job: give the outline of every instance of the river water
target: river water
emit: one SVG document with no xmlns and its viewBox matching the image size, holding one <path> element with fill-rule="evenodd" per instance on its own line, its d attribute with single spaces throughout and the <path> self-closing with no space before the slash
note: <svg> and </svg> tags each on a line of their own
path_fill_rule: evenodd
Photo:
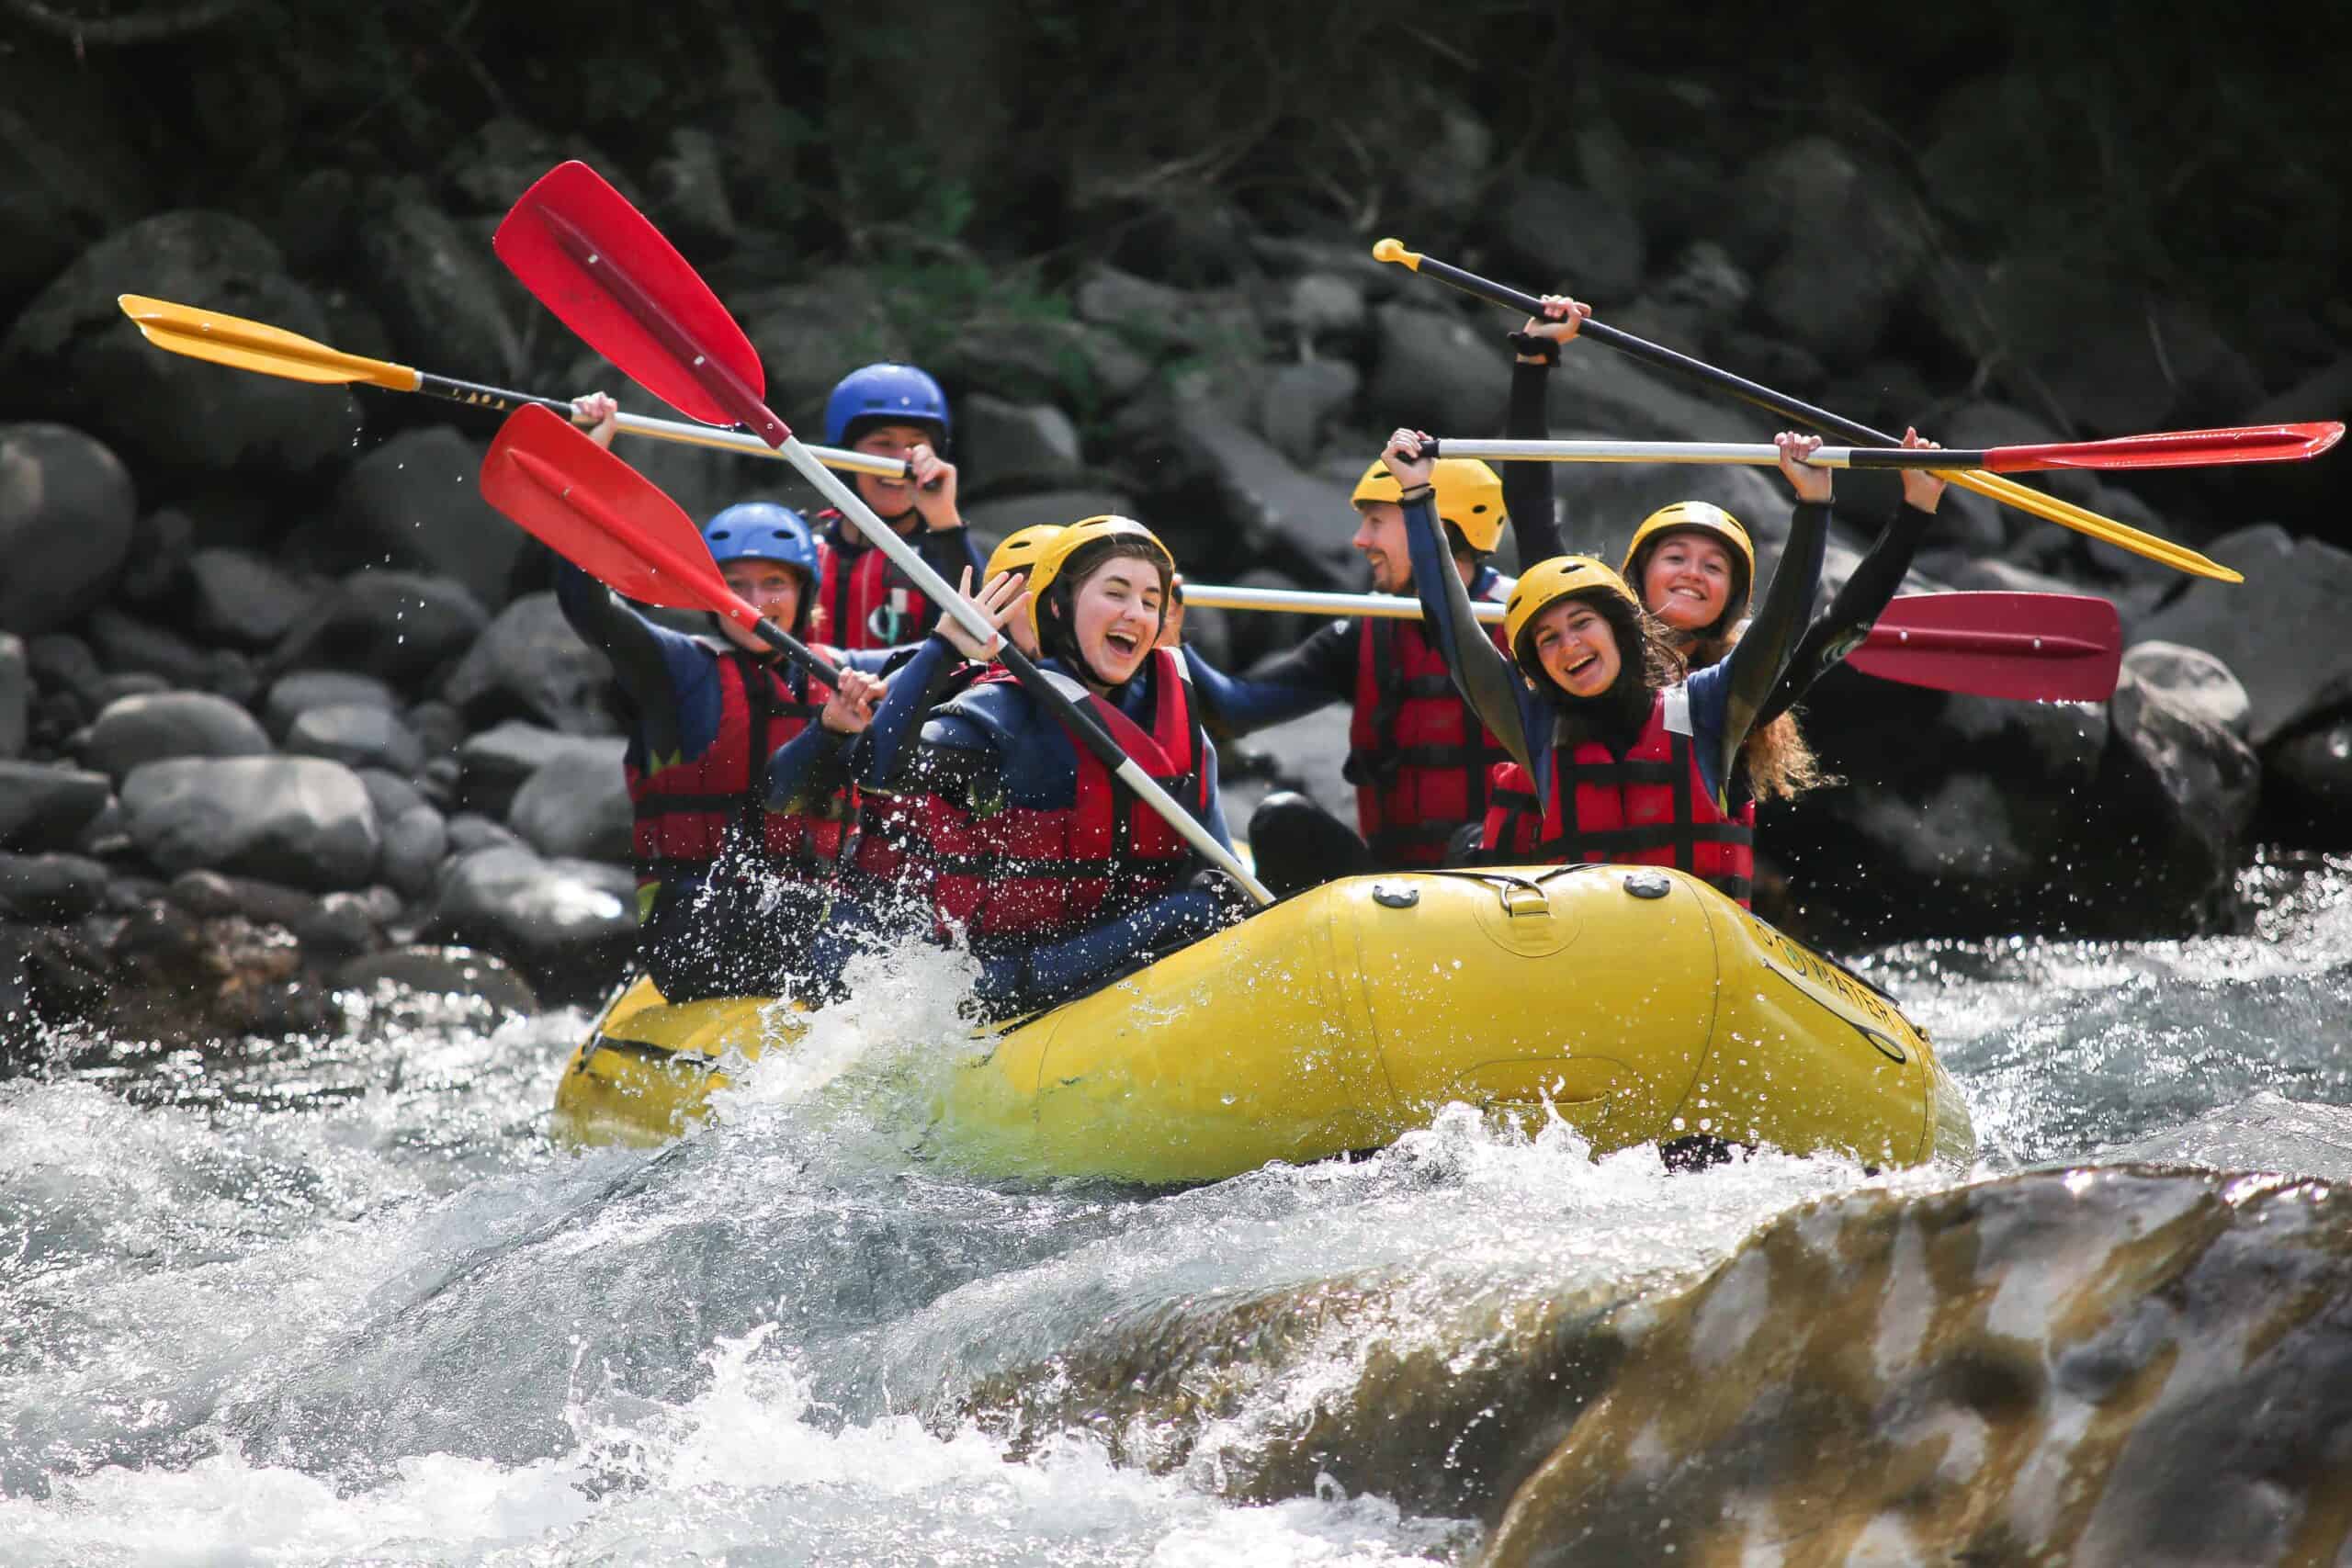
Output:
<svg viewBox="0 0 2352 1568">
<path fill-rule="evenodd" d="M 204 1055 L 121 1049 L 0 1085 L 0 1563 L 1366 1563 L 1476 1561 L 1488 1539 L 1471 1443 L 1425 1463 L 1377 1421 L 1401 1364 L 1430 1365 L 1471 1386 L 1515 1316 L 1567 1301 L 1669 1298 L 1792 1206 L 1867 1188 L 1906 1201 L 2028 1167 L 2147 1160 L 2351 1179 L 2352 862 L 2306 859 L 2249 870 L 2250 931 L 2165 944 L 1928 943 L 1858 957 L 1931 1031 L 1976 1115 L 1979 1169 L 1870 1177 L 1849 1165 L 1769 1156 L 1695 1176 L 1670 1176 L 1644 1150 L 1593 1163 L 1567 1132 L 1498 1133 L 1462 1111 L 1369 1161 L 1259 1173 L 1182 1193 L 986 1186 L 910 1155 L 901 1107 L 952 1025 L 956 976 L 911 968 L 860 1011 L 828 1018 L 805 1059 L 764 1063 L 703 1132 L 657 1153 L 559 1150 L 544 1131 L 556 1073 L 585 1021 L 578 1012 L 503 1021 L 455 1000 L 387 997 L 345 1037 Z"/>
</svg>

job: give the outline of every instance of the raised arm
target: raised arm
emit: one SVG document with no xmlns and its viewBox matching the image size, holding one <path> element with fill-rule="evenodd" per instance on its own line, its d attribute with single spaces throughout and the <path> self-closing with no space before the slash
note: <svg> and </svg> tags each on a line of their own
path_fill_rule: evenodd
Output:
<svg viewBox="0 0 2352 1568">
<path fill-rule="evenodd" d="M 1476 620 L 1473 604 L 1448 552 L 1430 484 L 1432 460 L 1419 454 L 1427 435 L 1401 429 L 1394 434 L 1384 457 L 1399 480 L 1415 587 L 1423 607 L 1425 635 L 1437 646 L 1457 687 L 1488 729 L 1521 766 L 1530 766 L 1529 719 L 1522 705 L 1531 695 L 1513 661 L 1496 648 Z"/>
<path fill-rule="evenodd" d="M 1826 539 L 1833 478 L 1830 470 L 1811 468 L 1800 461 L 1820 446 L 1820 438 L 1784 433 L 1778 437 L 1783 470 L 1799 494 L 1788 536 L 1755 616 L 1735 648 L 1720 664 L 1690 678 L 1694 696 L 1712 688 L 1720 693 L 1721 744 L 1717 773 L 1727 775 L 1730 761 L 1759 720 L 1764 705 L 1788 666 L 1815 596 Z"/>
<path fill-rule="evenodd" d="M 1759 729 L 1803 699 L 1815 682 L 1864 638 L 1906 578 L 1946 484 L 1928 470 L 1905 469 L 1902 470 L 1904 502 L 1826 608 L 1805 628 L 1784 671 L 1754 722 Z M 1907 429 L 1903 445 L 1914 447 L 1936 446 Z"/>
<path fill-rule="evenodd" d="M 1530 318 L 1521 331 L 1509 336 L 1515 352 L 1505 433 L 1506 439 L 1544 439 L 1549 436 L 1547 400 L 1551 370 L 1559 364 L 1563 345 L 1574 337 L 1590 308 L 1562 296 L 1544 296 L 1545 319 Z M 1501 460 L 1505 510 L 1510 520 L 1522 568 L 1565 552 L 1555 513 L 1551 465 L 1540 462 Z"/>
<path fill-rule="evenodd" d="M 1218 740 L 1239 737 L 1353 697 L 1360 623 L 1336 620 L 1320 627 L 1296 648 L 1268 661 L 1249 676 L 1233 676 L 1216 670 L 1188 645 L 1182 650 L 1204 725 Z"/>
</svg>

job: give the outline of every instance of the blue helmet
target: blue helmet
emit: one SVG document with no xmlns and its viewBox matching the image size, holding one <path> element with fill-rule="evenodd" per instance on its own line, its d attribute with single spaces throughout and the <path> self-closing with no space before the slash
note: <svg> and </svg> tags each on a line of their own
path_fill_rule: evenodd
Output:
<svg viewBox="0 0 2352 1568">
<path fill-rule="evenodd" d="M 820 569 L 816 541 L 804 519 L 793 510 L 774 502 L 750 502 L 729 506 L 708 519 L 701 534 L 715 561 L 720 564 L 741 559 L 775 560 L 798 570 L 810 584 L 818 580 Z"/>
<path fill-rule="evenodd" d="M 911 366 L 885 362 L 866 366 L 842 378 L 831 393 L 825 410 L 825 442 L 838 447 L 852 438 L 853 427 L 864 420 L 927 423 L 937 428 L 935 446 L 944 446 L 952 430 L 947 401 L 937 381 L 929 373 Z"/>
</svg>

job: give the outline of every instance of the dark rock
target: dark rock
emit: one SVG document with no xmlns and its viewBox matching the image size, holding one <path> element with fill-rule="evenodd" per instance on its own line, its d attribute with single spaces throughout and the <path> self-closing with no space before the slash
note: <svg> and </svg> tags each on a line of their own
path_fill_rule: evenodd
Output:
<svg viewBox="0 0 2352 1568">
<path fill-rule="evenodd" d="M 1767 442 L 1781 425 L 1760 411 L 1683 386 L 1620 355 L 1573 349 L 1573 364 L 1550 377 L 1546 419 L 1553 431 L 1603 434 L 1611 439 Z M 1488 358 L 1487 365 L 1499 400 L 1508 384 L 1508 359 L 1507 353 Z M 1494 423 L 1465 428 L 1498 428 Z"/>
<path fill-rule="evenodd" d="M 26 648 L 22 639 L 10 633 L 0 632 L 0 761 L 21 757 L 27 742 L 33 692 Z"/>
<path fill-rule="evenodd" d="M 1903 182 L 1877 164 L 1864 163 L 1823 139 L 1810 139 L 1770 162 L 1796 152 L 1801 161 L 1781 177 L 1770 173 L 1750 176 L 1750 189 L 1781 189 L 1788 198 L 1747 204 L 1774 209 L 1787 223 L 1773 260 L 1759 267 L 1758 299 L 1761 315 L 1775 332 L 1808 348 L 1826 362 L 1849 367 L 1861 364 L 1880 343 L 1898 305 L 1905 299 L 1933 243 L 1926 209 Z"/>
<path fill-rule="evenodd" d="M 2276 741 L 2263 754 L 2266 769 L 2266 784 L 2274 780 L 2289 794 L 2328 824 L 2332 834 L 2340 824 L 2342 813 L 2352 810 L 2352 716 L 2346 716 Z"/>
<path fill-rule="evenodd" d="M 517 600 L 492 621 L 450 676 L 442 694 L 476 727 L 518 718 L 578 736 L 609 733 L 616 725 L 603 700 L 612 671 L 603 653 L 583 642 L 564 618 L 552 593 L 536 593 Z"/>
<path fill-rule="evenodd" d="M 129 473 L 115 454 L 96 440 L 61 423 L 0 424 L 0 559 L 8 563 L 0 579 L 0 630 L 33 636 L 70 624 L 106 598 L 123 565 L 136 522 L 136 498 Z"/>
<path fill-rule="evenodd" d="M 77 852 L 96 859 L 113 861 L 126 860 L 136 855 L 137 847 L 129 831 L 128 819 L 118 796 L 110 795 L 100 811 L 83 827 L 74 845 Z"/>
<path fill-rule="evenodd" d="M 424 796 L 410 778 L 376 767 L 361 767 L 356 770 L 381 822 L 388 822 L 404 811 L 427 804 Z"/>
<path fill-rule="evenodd" d="M 170 883 L 168 895 L 176 905 L 200 917 L 241 916 L 257 925 L 274 925 L 292 934 L 310 956 L 333 959 L 366 952 L 382 943 L 381 925 L 363 904 L 345 894 L 332 894 L 325 900 L 299 889 L 259 879 L 199 870 L 182 873 Z"/>
<path fill-rule="evenodd" d="M 637 938 L 635 880 L 628 869 L 577 860 L 544 860 L 525 847 L 488 847 L 455 856 L 445 867 L 436 888 L 435 911 L 427 930 L 433 939 L 477 943 L 528 964 L 535 971 L 593 983 L 608 977 L 634 949 Z"/>
<path fill-rule="evenodd" d="M 2243 586 L 2201 581 L 2138 627 L 2140 637 L 2187 645 L 2216 655 L 2245 685 L 2252 705 L 2247 738 L 2257 748 L 2352 699 L 2352 644 L 2335 637 L 2312 637 L 2310 628 L 2338 624 L 2352 590 L 2352 552 L 2312 539 L 2293 540 L 2278 528 L 2267 525 L 2227 536 L 2205 547 L 2210 558 L 2245 572 Z"/>
<path fill-rule="evenodd" d="M 86 624 L 92 644 L 107 670 L 117 671 L 140 671 L 162 676 L 177 688 L 209 688 L 221 665 L 214 653 L 199 648 L 183 637 L 147 619 L 105 606 L 92 613 Z"/>
<path fill-rule="evenodd" d="M 95 244 L 43 291 L 0 343 L 0 377 L 18 386 L 41 388 L 44 412 L 90 432 L 130 460 L 212 474 L 252 468 L 275 473 L 307 473 L 346 457 L 359 428 L 358 404 L 344 389 L 237 372 L 154 347 L 125 324 L 117 298 L 129 292 L 175 301 L 228 302 L 236 313 L 319 339 L 328 337 L 327 321 L 312 294 L 288 278 L 278 250 L 250 223 L 217 211 L 180 210 L 144 219 Z M 154 410 L 202 409 L 202 419 L 156 418 Z"/>
<path fill-rule="evenodd" d="M 1427 129 L 1413 155 L 1396 171 L 1409 205 L 1434 219 L 1455 220 L 1466 217 L 1486 194 L 1487 171 L 1494 153 L 1494 134 L 1484 120 L 1467 106 L 1435 89 L 1425 88 L 1424 102 L 1400 106 L 1400 111 L 1411 116 L 1410 123 Z"/>
<path fill-rule="evenodd" d="M 1103 265 L 1091 269 L 1078 284 L 1072 299 L 1080 320 L 1093 325 L 1115 329 L 1132 341 L 1163 352 L 1201 347 L 1206 329 L 1197 294 Z"/>
<path fill-rule="evenodd" d="M 2340 1555 L 2341 1408 L 2331 1392 L 2352 1379 L 2352 1228 L 2342 1182 L 2109 1167 L 2044 1170 L 1914 1196 L 1862 1189 L 1796 1209 L 1767 1226 L 1693 1289 L 1594 1326 L 1561 1331 L 1538 1366 L 1566 1391 L 1545 1416 L 1557 1438 L 1520 1464 L 1502 1494 L 1476 1506 L 1498 1521 L 1480 1561 L 1492 1568 L 1608 1562 L 2290 1562 Z M 2027 1284 L 2064 1312 L 2018 1315 L 1988 1304 Z M 1482 1424 L 1508 1403 L 1483 1390 Z M 1367 1491 L 1384 1483 L 1349 1473 L 1337 1483 Z"/>
<path fill-rule="evenodd" d="M 483 121 L 465 136 L 454 139 L 440 172 L 443 190 L 452 201 L 452 210 L 481 215 L 503 214 L 530 185 L 559 163 L 577 158 L 604 173 L 631 203 L 642 207 L 646 198 L 624 171 L 582 137 L 550 132 L 511 115 L 498 115 Z"/>
<path fill-rule="evenodd" d="M 414 900 L 428 895 L 449 848 L 447 829 L 442 814 L 420 796 L 416 803 L 387 813 L 379 807 L 383 841 L 379 872 L 385 882 L 405 898 Z"/>
<path fill-rule="evenodd" d="M 1495 214 L 1498 251 L 1529 292 L 1567 292 L 1583 299 L 1605 300 L 1631 296 L 1643 283 L 1645 245 L 1640 223 L 1628 209 L 1606 196 L 1542 175 L 1525 175 L 1506 184 L 1489 199 Z"/>
<path fill-rule="evenodd" d="M 717 140 L 707 130 L 687 127 L 673 127 L 668 135 L 669 153 L 654 161 L 649 171 L 650 205 L 646 209 L 666 236 L 701 254 L 728 246 L 737 236 L 737 219 L 728 194 L 724 164 Z"/>
<path fill-rule="evenodd" d="M 2151 640 L 2133 644 L 2122 654 L 2121 668 L 2133 680 L 2183 709 L 2225 729 L 2242 739 L 2246 737 L 2251 716 L 2251 701 L 2245 689 L 2227 665 L 2211 653 L 2173 643 Z"/>
<path fill-rule="evenodd" d="M 14 302 L 50 280 L 88 245 L 153 208 L 156 164 L 140 144 L 139 118 L 122 98 L 122 75 L 86 68 L 65 39 L 38 39 L 20 28 L 0 58 L 0 99 L 11 111 L 0 118 L 0 229 L 10 240 L 0 251 L 0 301 Z"/>
<path fill-rule="evenodd" d="M 1017 404 L 979 392 L 967 396 L 955 411 L 958 423 L 957 451 L 965 456 L 958 467 L 968 470 L 971 484 L 999 485 L 1026 481 L 1049 484 L 1077 473 L 1082 464 L 1079 436 L 1068 416 L 1050 404 Z"/>
<path fill-rule="evenodd" d="M 1001 497 L 962 508 L 967 525 L 992 545 L 1018 528 L 1037 525 L 1065 525 L 1104 513 L 1132 515 L 1136 508 L 1132 497 L 1116 491 L 1095 490 L 1064 490 Z"/>
<path fill-rule="evenodd" d="M 365 787 L 349 768 L 320 758 L 270 758 L 182 759 L 148 763 L 130 773 L 121 791 L 132 834 L 148 859 L 166 873 L 206 868 L 316 889 L 363 886 L 375 872 L 380 831 Z"/>
<path fill-rule="evenodd" d="M 286 737 L 285 749 L 291 753 L 328 758 L 354 768 L 382 768 L 403 773 L 414 773 L 423 764 L 424 751 L 416 737 L 386 707 L 358 705 L 334 705 L 306 709 L 296 720 Z"/>
<path fill-rule="evenodd" d="M 1239 525 L 1252 548 L 1295 569 L 1310 586 L 1335 587 L 1349 579 L 1355 556 L 1349 545 L 1356 523 L 1349 489 L 1304 471 L 1221 411 L 1198 402 L 1181 405 L 1174 431 L 1204 465 L 1210 464 L 1227 515 Z"/>
<path fill-rule="evenodd" d="M 580 768 L 560 760 L 536 771 L 516 794 L 508 813 L 508 824 L 543 855 L 626 863 L 631 858 L 634 813 L 620 767 Z"/>
<path fill-rule="evenodd" d="M 1358 822 L 1355 790 L 1340 777 L 1340 768 L 1350 748 L 1351 706 L 1338 703 L 1252 734 L 1240 746 L 1250 757 L 1261 759 L 1262 784 L 1254 790 L 1243 786 L 1226 808 L 1237 830 L 1243 827 L 1259 799 L 1277 789 L 1297 790 L 1351 828 Z"/>
<path fill-rule="evenodd" d="M 426 364 L 453 344 L 466 344 L 482 379 L 508 385 L 523 365 L 522 340 L 508 312 L 500 269 L 485 245 L 420 195 L 394 181 L 375 186 L 367 198 L 368 220 L 360 229 L 363 276 L 374 280 L 373 299 L 404 360 Z"/>
<path fill-rule="evenodd" d="M 335 969 L 331 983 L 339 989 L 371 991 L 385 985 L 405 992 L 438 993 L 479 998 L 499 1011 L 514 1016 L 529 1016 L 539 1011 L 539 1001 L 527 982 L 493 954 L 463 947 L 411 945 L 350 959 Z"/>
<path fill-rule="evenodd" d="M 130 543 L 112 597 L 120 602 L 137 606 L 161 608 L 186 592 L 189 562 L 195 547 L 196 525 L 187 513 L 175 507 L 164 507 L 144 516 L 134 525 Z"/>
<path fill-rule="evenodd" d="M 112 799 L 112 784 L 103 773 L 28 762 L 0 761 L 0 849 L 37 852 L 71 847 L 84 829 Z"/>
<path fill-rule="evenodd" d="M 1268 379 L 1261 397 L 1258 428 L 1277 449 L 1295 464 L 1312 463 L 1332 422 L 1353 400 L 1361 385 L 1361 376 L 1351 363 L 1340 359 L 1317 358 L 1279 367 Z"/>
<path fill-rule="evenodd" d="M 1439 435 L 1488 432 L 1498 428 L 1509 387 L 1510 356 L 1501 324 L 1482 334 L 1453 316 L 1409 305 L 1383 305 L 1374 310 L 1376 343 L 1374 368 L 1365 395 L 1366 407 L 1380 411 L 1382 418 Z M 1581 379 L 1577 377 L 1554 377 L 1555 382 Z"/>
<path fill-rule="evenodd" d="M 1778 474 L 1753 468 L 1724 466 L 1664 467 L 1643 465 L 1567 463 L 1550 465 L 1563 520 L 1562 539 L 1570 551 L 1591 551 L 1616 565 L 1639 524 L 1658 508 L 1682 501 L 1711 501 L 1741 521 L 1761 551 L 1775 551 L 1787 534 L 1793 499 Z"/>
<path fill-rule="evenodd" d="M 408 726 L 417 736 L 428 760 L 447 758 L 453 761 L 468 732 L 463 717 L 449 703 L 429 700 L 413 705 L 405 716 Z"/>
<path fill-rule="evenodd" d="M 283 739 L 302 714 L 315 708 L 348 706 L 376 707 L 389 713 L 398 708 L 398 699 L 389 686 L 376 677 L 334 670 L 295 670 L 277 678 L 270 686 L 262 706 L 262 718 L 269 734 Z"/>
<path fill-rule="evenodd" d="M 2101 803 L 2098 840 L 2117 860 L 2109 886 L 2129 891 L 2137 912 L 2161 931 L 2226 890 L 2245 861 L 2245 838 L 2259 801 L 2260 766 L 2254 751 L 2236 735 L 2124 671 L 2109 708 L 2116 741 L 2097 797 Z"/>
<path fill-rule="evenodd" d="M 85 762 L 120 781 L 140 765 L 172 758 L 195 757 L 225 758 L 260 756 L 272 750 L 268 738 L 250 713 L 220 697 L 199 692 L 176 691 L 147 695 L 126 696 L 109 705 L 96 716 L 82 752 Z"/>
<path fill-rule="evenodd" d="M 490 622 L 489 614 L 471 592 L 453 579 L 365 567 L 348 576 L 316 604 L 314 613 L 291 631 L 274 657 L 280 663 L 323 663 L 369 671 L 410 687 L 429 678 L 464 652 Z"/>
<path fill-rule="evenodd" d="M 1628 313 L 1610 312 L 1612 323 L 1689 353 L 1702 349 L 1742 316 L 1754 291 L 1753 281 L 1719 243 L 1702 240 L 1690 244 L 1677 257 L 1670 272 L 1649 288 Z"/>
<path fill-rule="evenodd" d="M 463 811 L 447 818 L 447 852 L 453 855 L 462 855 L 487 849 L 503 848 L 526 848 L 520 835 L 495 819 L 474 812 Z"/>
<path fill-rule="evenodd" d="M 277 566 L 274 560 L 257 552 L 229 548 L 206 548 L 194 551 L 187 563 L 191 584 L 190 620 L 196 633 L 210 641 L 259 649 L 276 643 L 313 606 L 319 592 Z"/>
<path fill-rule="evenodd" d="M 127 697 L 160 694 L 176 690 L 172 683 L 159 675 L 136 671 L 107 676 L 100 682 L 96 694 L 101 714 L 107 706 Z"/>
<path fill-rule="evenodd" d="M 69 634 L 51 633 L 26 639 L 27 659 L 35 683 L 46 691 L 62 690 L 73 694 L 96 712 L 97 693 L 106 672 L 86 642 Z"/>
<path fill-rule="evenodd" d="M 2033 593 L 2074 593 L 2079 591 L 2065 581 L 1998 558 L 1984 558 L 1969 552 L 1964 544 L 1951 558 L 1951 567 L 1941 574 L 1954 590 Z"/>
<path fill-rule="evenodd" d="M 1282 318 L 1306 343 L 1314 343 L 1326 338 L 1351 336 L 1363 327 L 1368 318 L 1365 287 L 1357 277 L 1328 271 L 1310 271 L 1292 280 L 1283 299 Z"/>
<path fill-rule="evenodd" d="M 480 500 L 477 479 L 486 446 L 469 439 L 449 426 L 405 430 L 361 457 L 338 485 L 330 513 L 298 529 L 288 547 L 297 562 L 337 574 L 364 567 L 410 570 L 455 579 L 486 607 L 505 604 L 506 583 L 527 536 Z"/>
<path fill-rule="evenodd" d="M 0 853 L 0 902 L 34 919 L 59 923 L 74 921 L 99 909 L 105 901 L 108 879 L 107 868 L 97 861 L 73 854 L 52 853 L 28 856 Z"/>
</svg>

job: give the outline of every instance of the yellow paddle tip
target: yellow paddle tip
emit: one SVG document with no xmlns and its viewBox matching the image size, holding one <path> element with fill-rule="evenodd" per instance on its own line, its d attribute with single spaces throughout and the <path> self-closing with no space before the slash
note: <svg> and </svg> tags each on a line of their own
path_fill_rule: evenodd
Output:
<svg viewBox="0 0 2352 1568">
<path fill-rule="evenodd" d="M 1375 260 L 1385 263 L 1397 263 L 1417 270 L 1421 259 L 1420 254 L 1408 250 L 1399 240 L 1391 237 L 1379 240 L 1372 248 L 1372 254 Z"/>
</svg>

